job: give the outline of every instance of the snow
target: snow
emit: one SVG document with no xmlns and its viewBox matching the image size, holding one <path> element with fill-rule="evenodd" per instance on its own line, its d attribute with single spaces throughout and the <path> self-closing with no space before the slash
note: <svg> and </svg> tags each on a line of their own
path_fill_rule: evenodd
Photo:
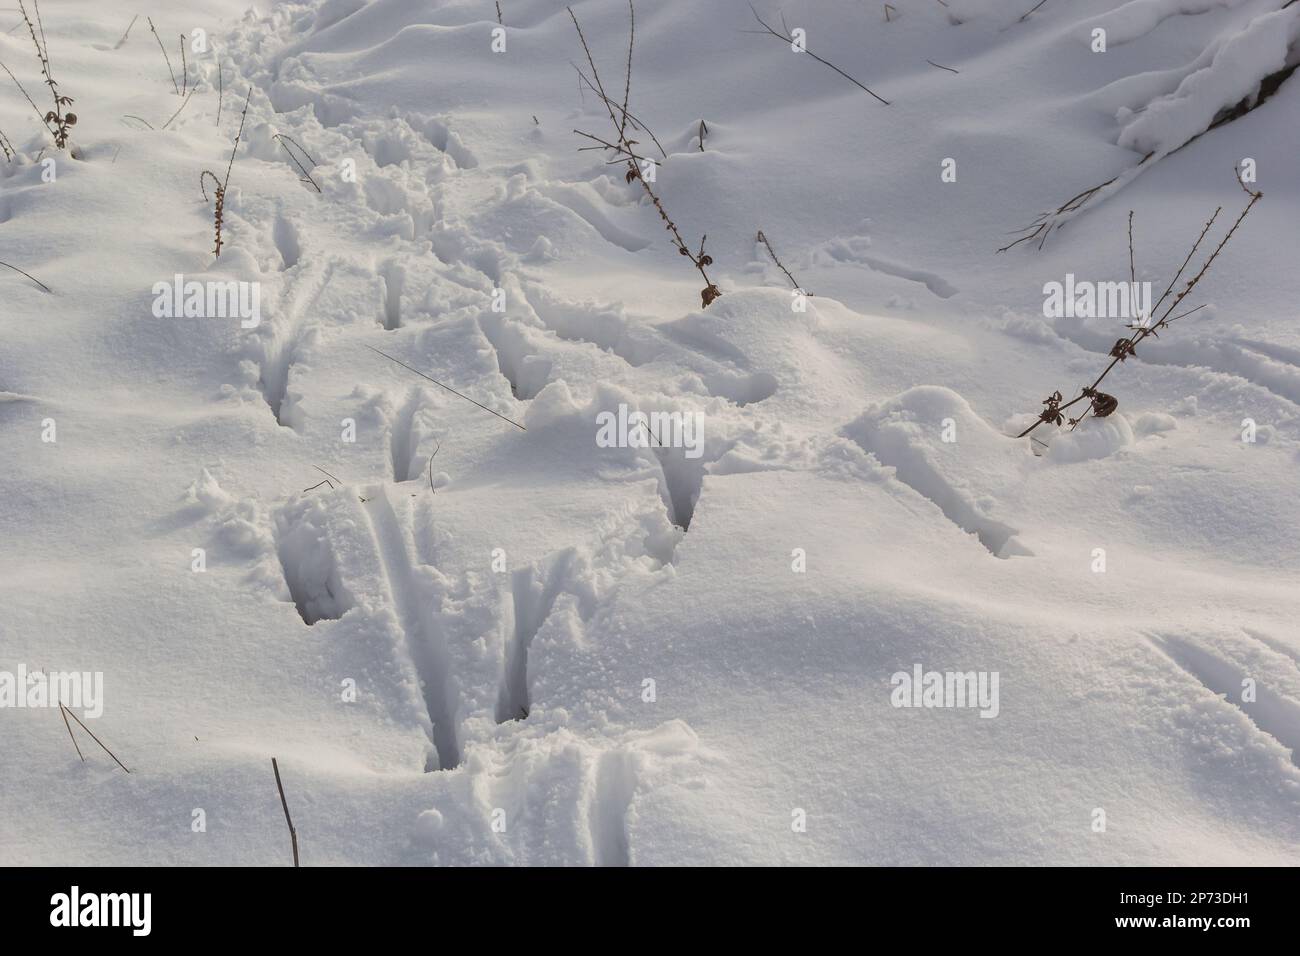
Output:
<svg viewBox="0 0 1300 956">
<path fill-rule="evenodd" d="M 0 861 L 30 864 L 287 864 L 288 838 L 269 762 L 277 757 L 306 864 L 1292 864 L 1300 861 L 1300 505 L 1300 342 L 1291 262 L 1299 204 L 1300 86 L 1291 78 L 1258 110 L 1196 135 L 1297 54 L 1300 7 L 1279 0 L 1051 1 L 1022 20 L 1033 0 L 896 0 L 891 22 L 869 5 L 790 0 L 779 9 L 817 53 L 891 101 L 887 107 L 809 57 L 760 35 L 745 0 L 638 4 L 630 106 L 664 144 L 654 187 L 692 251 L 704 235 L 721 298 L 701 310 L 701 277 L 676 250 L 641 187 L 571 130 L 611 136 L 608 113 L 572 69 L 586 60 L 562 0 L 502 0 L 506 52 L 492 52 L 495 5 L 474 0 L 186 0 L 153 15 L 178 70 L 177 35 L 206 30 L 208 51 L 188 53 L 190 103 L 182 106 L 147 23 L 116 3 L 46 0 L 41 10 L 55 77 L 75 102 L 74 155 L 59 151 L 16 89 L 0 94 L 0 125 L 19 153 L 0 165 L 0 258 L 49 286 L 0 269 L 0 670 L 102 672 L 105 711 L 88 723 L 132 773 L 82 737 L 80 761 L 56 709 L 0 707 Z M 1208 307 L 1148 339 L 1104 381 L 1119 410 L 1017 439 L 1055 388 L 1072 395 L 1104 369 L 1123 320 L 1042 317 L 1045 282 L 1128 281 L 1127 214 L 1132 208 L 1136 278 L 1161 293 L 1216 206 L 1211 250 L 1247 200 L 1231 172 L 1251 158 L 1263 197 L 1188 302 Z M 890 675 L 922 671 L 998 674 L 997 717 L 964 707 L 892 707 Z M 158 317 L 153 288 L 183 281 L 259 283 L 260 317 Z M 629 35 L 625 3 L 584 0 L 573 5 L 607 88 L 621 85 Z M 597 441 L 598 420 L 619 411 L 703 417 L 698 447 L 663 447 L 634 426 L 611 448 Z M 1112 176 L 1116 181 L 1044 243 L 995 254 L 1011 230 Z M 226 194 L 220 258 L 198 174 L 224 172 L 249 90 L 248 116 Z M 35 95 L 44 90 L 26 28 L 0 35 L 0 57 Z M 289 159 L 278 134 L 302 144 L 315 187 Z M 756 237 L 760 228 L 803 291 L 801 297 Z M 1088 48 L 1097 25 L 1111 31 L 1107 53 Z"/>
</svg>

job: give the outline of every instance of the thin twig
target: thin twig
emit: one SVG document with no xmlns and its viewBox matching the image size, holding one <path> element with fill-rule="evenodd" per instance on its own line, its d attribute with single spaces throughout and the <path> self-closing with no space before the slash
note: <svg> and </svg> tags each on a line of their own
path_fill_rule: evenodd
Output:
<svg viewBox="0 0 1300 956">
<path fill-rule="evenodd" d="M 180 88 L 176 81 L 174 71 L 171 65 L 169 57 L 161 39 L 151 19 L 147 17 L 151 30 L 155 36 L 166 61 L 176 94 L 180 95 Z"/>
<path fill-rule="evenodd" d="M 766 248 L 773 261 L 787 277 L 796 291 L 803 291 L 800 285 L 780 261 L 762 230 L 760 229 L 757 234 L 757 241 L 761 242 Z M 810 297 L 813 293 L 805 292 Z"/>
<path fill-rule="evenodd" d="M 1021 16 L 1017 22 L 1023 22 L 1033 13 L 1045 4 L 1048 0 L 1039 0 L 1039 2 L 1031 9 Z"/>
<path fill-rule="evenodd" d="M 246 103 L 241 115 L 241 122 L 233 145 L 231 154 L 225 179 L 223 183 L 223 189 L 228 186 L 230 176 L 239 143 L 240 143 L 245 124 L 247 111 L 251 97 L 252 87 L 250 83 L 250 87 L 246 99 Z"/>
<path fill-rule="evenodd" d="M 804 46 L 803 52 L 845 78 L 869 94 L 884 105 L 890 105 L 888 101 L 884 99 L 860 82 L 835 65 L 815 54 Z M 762 19 L 751 4 L 751 10 L 755 18 L 764 29 L 766 33 L 789 44 L 794 44 L 794 39 L 789 33 L 783 22 L 783 28 L 787 30 L 785 34 L 778 32 Z"/>
<path fill-rule="evenodd" d="M 323 474 L 327 476 L 327 478 L 331 479 L 340 486 L 344 484 L 340 479 L 316 465 L 311 466 Z"/>
<path fill-rule="evenodd" d="M 426 379 L 457 396 L 473 404 L 522 430 L 527 429 L 522 425 L 448 386 L 386 353 L 367 345 L 367 348 Z"/>
<path fill-rule="evenodd" d="M 723 293 L 708 275 L 706 269 L 714 260 L 704 252 L 704 238 L 697 253 L 692 253 L 655 192 L 634 159 L 628 159 L 625 177 L 628 182 L 638 181 L 655 208 L 672 237 L 672 242 L 680 254 L 689 258 L 706 283 L 705 288 L 701 291 L 702 307 L 706 308 Z M 626 136 L 628 111 L 625 105 L 621 108 L 607 95 L 592 54 L 575 12 L 568 6 L 568 11 L 591 69 L 593 87 L 606 107 L 609 118 L 618 135 L 616 144 L 604 144 L 619 153 L 634 157 L 632 146 L 636 143 Z M 598 142 L 605 142 L 590 134 L 579 133 Z M 631 69 L 631 48 L 630 44 L 628 64 L 629 74 Z M 615 110 L 620 110 L 624 119 L 621 123 Z M 625 87 L 630 90 L 630 74 Z"/>
<path fill-rule="evenodd" d="M 178 117 L 190 100 L 196 91 L 191 90 L 186 96 L 183 102 L 176 112 L 169 118 L 167 122 L 163 125 L 162 130 L 166 130 L 174 120 Z"/>
<path fill-rule="evenodd" d="M 277 759 L 273 757 L 272 761 L 274 774 L 286 821 L 291 837 L 294 867 L 300 867 L 298 844 L 296 829 L 292 822 L 279 771 Z"/>
<path fill-rule="evenodd" d="M 699 151 L 704 152 L 705 150 L 704 145 L 708 130 L 705 120 L 701 119 L 699 125 Z"/>
<path fill-rule="evenodd" d="M 1221 207 L 1211 216 L 1165 293 L 1147 318 L 1148 323 L 1138 324 L 1129 337 L 1118 339 L 1109 352 L 1110 361 L 1090 386 L 1083 387 L 1075 397 L 1066 402 L 1058 389 L 1042 402 L 1044 406 L 1037 419 L 1017 437 L 1025 437 L 1040 425 L 1046 423 L 1062 425 L 1063 412 L 1084 399 L 1090 399 L 1089 407 L 1077 418 L 1069 421 L 1072 430 L 1090 414 L 1100 417 L 1111 414 L 1118 404 L 1114 397 L 1097 391 L 1100 384 L 1115 367 L 1131 356 L 1136 356 L 1136 346 L 1176 321 L 1194 313 L 1204 306 L 1170 317 L 1179 305 L 1196 287 L 1257 202 L 1263 197 L 1262 192 L 1250 190 L 1241 179 L 1239 171 L 1234 171 L 1238 181 L 1250 200 L 1214 250 L 1206 259 L 1199 270 L 1182 288 L 1157 321 L 1149 322 L 1173 289 L 1219 214 Z"/>
<path fill-rule="evenodd" d="M 937 63 L 931 60 L 927 59 L 926 62 L 931 65 L 944 70 L 951 72 L 958 75 L 960 71 Z"/>
<path fill-rule="evenodd" d="M 439 442 L 433 453 L 430 456 L 428 462 L 428 475 L 431 491 L 432 493 L 436 494 L 436 490 L 434 487 L 432 469 L 433 460 L 440 450 L 441 442 Z"/>
<path fill-rule="evenodd" d="M 625 91 L 621 111 L 622 118 L 619 129 L 619 137 L 620 141 L 626 140 L 626 129 L 628 121 L 628 106 L 630 98 L 630 87 L 632 72 L 632 63 L 635 34 L 635 14 L 633 4 L 633 0 L 629 0 L 629 14 L 630 20 L 629 41 L 625 80 Z"/>
<path fill-rule="evenodd" d="M 276 134 L 273 138 L 278 142 L 302 173 L 304 178 L 299 181 L 309 183 L 321 194 L 321 189 L 305 166 L 285 144 L 285 140 L 295 147 L 312 163 L 314 167 L 319 165 L 298 142 L 285 134 Z"/>
<path fill-rule="evenodd" d="M 82 762 L 85 763 L 85 758 L 81 751 L 70 726 L 67 715 L 66 708 L 60 702 L 59 706 L 67 731 Z"/>
<path fill-rule="evenodd" d="M 142 123 L 151 130 L 155 128 L 145 119 L 133 114 L 123 114 L 123 119 L 129 119 L 136 120 Z"/>
<path fill-rule="evenodd" d="M 115 50 L 121 48 L 126 41 L 134 24 L 138 19 L 138 15 L 133 17 L 133 18 L 128 27 L 121 38 L 114 47 Z"/>
<path fill-rule="evenodd" d="M 1037 247 L 1040 251 L 1053 230 L 1058 230 L 1084 207 L 1099 193 L 1118 181 L 1122 174 L 1118 174 L 1109 180 L 1084 190 L 1069 199 L 1054 210 L 1040 214 L 1030 225 L 1012 232 L 1027 233 L 1005 246 L 998 249 L 999 253 L 1007 251 L 1024 242 L 1031 242 L 1037 238 Z M 1152 151 L 1145 155 L 1138 163 L 1139 167 L 1151 160 L 1156 152 Z"/>
<path fill-rule="evenodd" d="M 52 294 L 52 290 L 39 280 L 22 270 L 5 262 L 0 261 L 0 265 L 19 273 L 38 285 L 46 292 Z"/>
<path fill-rule="evenodd" d="M 214 214 L 215 244 L 214 255 L 219 258 L 222 245 L 222 228 L 224 220 L 224 200 L 234 161 L 245 125 L 252 89 L 250 85 L 237 134 L 235 138 L 224 182 L 210 170 L 202 171 L 200 177 L 201 191 L 206 202 L 206 177 L 211 177 L 215 185 L 215 205 Z"/>
<path fill-rule="evenodd" d="M 1134 211 L 1130 209 L 1128 217 L 1128 244 L 1130 263 L 1130 281 L 1132 285 L 1136 285 L 1133 239 L 1133 223 Z"/>
<path fill-rule="evenodd" d="M 75 713 L 64 707 L 66 713 L 72 717 L 112 759 L 128 774 L 131 772 L 103 742 L 80 720 Z"/>
<path fill-rule="evenodd" d="M 646 133 L 651 139 L 664 157 L 667 158 L 666 151 L 655 135 L 640 117 L 624 109 L 616 103 L 606 97 L 576 64 L 572 64 L 578 74 L 581 81 L 579 88 L 581 93 L 583 83 L 604 100 L 608 106 L 623 112 L 633 129 Z"/>
<path fill-rule="evenodd" d="M 188 67 L 185 48 L 186 44 L 186 38 L 183 32 L 180 36 L 180 51 L 182 63 L 182 85 L 181 94 L 184 95 L 188 89 Z"/>
</svg>

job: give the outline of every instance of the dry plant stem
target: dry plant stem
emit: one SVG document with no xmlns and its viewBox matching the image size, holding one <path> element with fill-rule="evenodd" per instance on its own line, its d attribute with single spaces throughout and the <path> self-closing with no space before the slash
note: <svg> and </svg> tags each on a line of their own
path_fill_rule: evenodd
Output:
<svg viewBox="0 0 1300 956">
<path fill-rule="evenodd" d="M 180 34 L 180 40 L 179 44 L 182 63 L 182 85 L 181 94 L 184 95 L 188 90 L 188 67 L 185 48 L 185 44 L 186 38 L 184 34 Z"/>
<path fill-rule="evenodd" d="M 26 10 L 25 0 L 19 0 L 19 9 L 27 26 L 41 65 L 44 82 L 51 92 L 54 109 L 43 114 L 13 74 L 5 67 L 6 71 L 34 109 L 53 138 L 56 146 L 61 149 L 67 146 L 71 127 L 76 124 L 77 118 L 74 113 L 66 112 L 64 108 L 73 103 L 73 98 L 59 94 L 57 83 L 53 77 L 51 64 L 37 0 L 32 0 L 35 13 L 35 23 Z"/>
<path fill-rule="evenodd" d="M 698 253 L 692 253 L 657 195 L 641 173 L 634 158 L 627 161 L 627 181 L 638 181 L 659 214 L 680 254 L 689 258 L 707 285 L 701 292 L 702 304 L 705 308 L 722 294 L 707 274 L 706 267 L 712 264 L 712 258 L 704 252 L 706 236 L 702 238 Z M 571 8 L 566 8 L 573 22 L 592 73 L 592 85 L 606 108 L 610 120 L 618 135 L 616 144 L 604 143 L 607 147 L 630 157 L 636 157 L 632 147 L 636 143 L 627 138 L 628 113 L 627 106 L 618 107 L 607 94 L 577 17 Z M 630 83 L 633 42 L 630 38 L 625 89 L 630 96 Z M 599 142 L 604 142 L 589 134 L 579 133 Z M 629 0 L 629 9 L 633 10 L 633 2 Z M 621 122 L 616 111 L 624 117 Z"/>
<path fill-rule="evenodd" d="M 195 91 L 191 90 L 186 96 L 180 107 L 178 109 L 167 121 L 161 129 L 165 131 L 170 125 L 180 114 L 193 96 Z"/>
<path fill-rule="evenodd" d="M 637 131 L 646 133 L 651 139 L 664 157 L 668 158 L 666 152 L 654 134 L 639 117 L 610 100 L 606 99 L 607 106 L 616 109 L 621 110 L 626 117 L 630 126 Z M 581 91 L 584 84 L 599 96 L 600 92 L 592 81 L 575 64 L 575 68 L 580 78 L 579 90 Z"/>
<path fill-rule="evenodd" d="M 436 494 L 436 490 L 433 482 L 432 467 L 433 461 L 440 450 L 441 442 L 439 442 L 434 451 L 430 456 L 428 463 L 428 475 L 431 492 Z"/>
<path fill-rule="evenodd" d="M 890 105 L 888 101 L 879 96 L 863 84 L 835 65 L 813 53 L 805 47 L 804 53 L 831 69 L 869 94 L 883 105 Z M 779 39 L 788 44 L 794 44 L 793 38 L 788 32 L 788 27 L 785 34 L 779 32 L 774 29 L 762 19 L 751 4 L 751 10 L 755 18 L 764 29 L 765 33 Z"/>
<path fill-rule="evenodd" d="M 709 130 L 702 118 L 699 125 L 699 151 L 704 152 L 705 139 Z"/>
<path fill-rule="evenodd" d="M 300 867 L 298 844 L 296 830 L 292 822 L 280 776 L 277 759 L 273 757 L 272 762 L 277 787 L 286 821 L 291 837 L 294 866 Z"/>
<path fill-rule="evenodd" d="M 215 125 L 219 127 L 221 118 L 222 109 L 224 98 L 224 84 L 223 77 L 224 69 L 218 60 L 219 106 Z"/>
<path fill-rule="evenodd" d="M 630 151 L 622 146 L 616 145 L 598 137 L 574 128 L 573 133 L 592 140 L 601 145 L 594 147 L 579 147 L 578 151 L 587 151 L 597 149 L 605 150 L 606 149 L 613 150 L 627 158 L 641 162 L 649 162 L 660 166 L 659 162 Z M 616 164 L 623 161 L 616 159 L 609 164 Z"/>
<path fill-rule="evenodd" d="M 501 8 L 499 0 L 495 3 L 498 22 L 498 24 L 504 26 L 503 21 Z"/>
<path fill-rule="evenodd" d="M 0 265 L 24 276 L 42 288 L 46 292 L 52 294 L 52 290 L 39 280 L 22 270 L 5 262 L 0 261 Z"/>
<path fill-rule="evenodd" d="M 1174 297 L 1159 319 L 1149 324 L 1139 325 L 1128 338 L 1120 338 L 1111 349 L 1111 360 L 1091 384 L 1081 389 L 1078 395 L 1064 403 L 1060 392 L 1056 392 L 1042 403 L 1045 407 L 1036 421 L 1016 437 L 1025 437 L 1043 423 L 1062 424 L 1062 412 L 1088 397 L 1092 401 L 1083 414 L 1070 422 L 1072 429 L 1085 419 L 1089 413 L 1098 412 L 1098 402 L 1103 399 L 1111 403 L 1105 414 L 1109 414 L 1114 408 L 1114 399 L 1096 391 L 1101 383 L 1114 368 L 1128 357 L 1136 354 L 1135 347 L 1150 336 L 1158 336 L 1158 331 L 1199 310 L 1202 306 L 1176 316 L 1171 316 L 1185 298 L 1194 290 L 1253 207 L 1262 197 L 1262 192 L 1249 190 L 1237 172 L 1238 182 L 1249 197 L 1249 201 L 1222 239 L 1197 272 Z M 1171 294 L 1222 209 L 1220 206 L 1210 218 L 1166 290 L 1152 310 L 1152 317 Z"/>
<path fill-rule="evenodd" d="M 1005 252 L 1024 242 L 1038 240 L 1037 248 L 1041 250 L 1051 232 L 1062 225 L 1061 218 L 1069 216 L 1082 208 L 1099 192 L 1117 181 L 1121 177 L 1117 175 L 1108 180 L 1080 192 L 1052 211 L 1043 213 L 1029 225 L 1014 232 L 1022 232 L 1026 234 L 1005 246 L 998 249 L 998 253 Z M 1149 151 L 1137 165 L 1141 166 L 1156 154 Z"/>
<path fill-rule="evenodd" d="M 167 52 L 159 34 L 153 24 L 151 18 L 146 18 L 157 41 L 166 61 L 176 94 L 180 95 L 180 88 L 176 81 L 176 78 Z"/>
<path fill-rule="evenodd" d="M 1135 271 L 1135 264 L 1133 244 L 1133 221 L 1134 211 L 1130 209 L 1128 217 L 1128 242 L 1130 265 L 1130 282 L 1136 284 Z"/>
<path fill-rule="evenodd" d="M 796 291 L 802 291 L 801 287 L 797 281 L 781 262 L 775 253 L 770 243 L 760 228 L 757 234 L 757 240 L 765 246 L 773 261 L 787 277 Z M 805 294 L 810 296 L 813 294 L 805 292 Z"/>
<path fill-rule="evenodd" d="M 218 178 L 216 174 L 209 170 L 204 170 L 200 177 L 200 186 L 206 202 L 208 198 L 206 192 L 206 178 L 211 177 L 214 182 L 215 209 L 214 213 L 215 241 L 214 255 L 219 258 L 222 245 L 222 227 L 224 219 L 224 200 L 233 164 L 245 125 L 252 90 L 251 85 L 242 111 L 239 129 L 235 138 L 224 181 Z"/>
<path fill-rule="evenodd" d="M 70 726 L 67 715 L 66 708 L 60 703 L 59 705 L 61 714 L 63 718 L 67 731 L 82 762 L 85 763 L 85 758 L 81 751 Z"/>
<path fill-rule="evenodd" d="M 138 20 L 138 15 L 135 15 L 121 38 L 114 47 L 115 50 L 121 48 L 125 43 L 135 22 Z"/>
<path fill-rule="evenodd" d="M 128 774 L 131 772 L 103 742 L 80 720 L 75 713 L 68 709 L 64 708 L 65 713 L 71 716 L 92 738 L 115 762 L 120 767 Z"/>
<path fill-rule="evenodd" d="M 1036 5 L 1021 16 L 1017 22 L 1023 22 L 1028 19 L 1028 17 L 1040 8 L 1046 4 L 1047 0 L 1040 0 Z"/>
<path fill-rule="evenodd" d="M 3 151 L 6 161 L 11 161 L 16 152 L 11 142 L 1 129 L 0 131 L 0 151 Z"/>
<path fill-rule="evenodd" d="M 960 74 L 958 70 L 938 64 L 931 60 L 927 59 L 926 61 L 928 64 L 955 74 Z"/>
<path fill-rule="evenodd" d="M 526 431 L 526 427 L 522 425 L 446 385 L 396 358 L 386 353 L 367 345 L 366 347 L 380 355 L 435 384 L 449 392 L 471 403 L 522 430 Z"/>
<path fill-rule="evenodd" d="M 303 177 L 299 181 L 311 184 L 318 193 L 322 192 L 321 187 L 316 182 L 306 167 L 289 148 L 285 143 L 286 141 L 294 146 L 314 167 L 319 165 L 301 145 L 295 140 L 285 134 L 276 134 L 273 138 L 278 142 L 301 172 Z"/>
</svg>

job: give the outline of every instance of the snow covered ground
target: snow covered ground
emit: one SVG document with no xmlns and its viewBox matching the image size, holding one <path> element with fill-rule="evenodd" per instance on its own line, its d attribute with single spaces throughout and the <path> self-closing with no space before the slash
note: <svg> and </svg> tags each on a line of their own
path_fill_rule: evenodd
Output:
<svg viewBox="0 0 1300 956">
<path fill-rule="evenodd" d="M 0 125 L 17 154 L 0 162 L 0 260 L 38 279 L 0 269 L 0 706 L 6 672 L 102 673 L 102 715 L 74 710 L 131 772 L 123 769 L 54 707 L 0 707 L 0 863 L 287 864 L 290 850 L 269 759 L 277 757 L 306 864 L 1300 864 L 1300 356 L 1295 255 L 1300 208 L 1300 79 L 1259 90 L 1300 58 L 1300 5 L 1279 0 L 1047 0 L 936 0 L 755 2 L 758 14 L 886 101 L 762 30 L 745 0 L 643 0 L 637 5 L 629 103 L 638 153 L 658 160 L 653 187 L 694 256 L 703 234 L 720 298 L 701 309 L 702 280 L 625 164 L 572 130 L 615 138 L 608 109 L 574 70 L 591 71 L 563 0 L 500 0 L 437 0 L 187 0 L 145 9 L 106 0 L 45 0 L 40 9 L 53 76 L 78 118 L 62 151 L 39 121 L 50 97 L 19 11 L 0 12 L 0 56 L 40 107 L 0 76 Z M 1069 398 L 1103 369 L 1125 319 L 1044 316 L 1046 283 L 1129 281 L 1129 209 L 1137 279 L 1163 292 L 1214 209 L 1223 206 L 1194 270 L 1249 201 L 1233 174 L 1246 168 L 1264 194 L 1185 305 L 1206 307 L 1144 342 L 1105 379 L 1118 411 L 1017 439 L 1056 388 Z M 625 0 L 572 3 L 610 98 L 622 103 L 630 15 Z M 246 283 L 248 314 L 168 316 L 173 282 Z M 983 706 L 916 707 L 900 677 L 920 671 L 972 674 Z M 1114 178 L 1057 231 L 997 254 L 1037 214 Z M 216 258 L 206 169 L 223 180 L 247 96 L 247 117 L 224 197 L 221 255 Z M 658 412 L 671 433 L 648 440 L 634 413 Z M 799 297 L 756 236 L 760 230 L 809 297 Z M 312 183 L 288 157 L 297 143 Z"/>
</svg>

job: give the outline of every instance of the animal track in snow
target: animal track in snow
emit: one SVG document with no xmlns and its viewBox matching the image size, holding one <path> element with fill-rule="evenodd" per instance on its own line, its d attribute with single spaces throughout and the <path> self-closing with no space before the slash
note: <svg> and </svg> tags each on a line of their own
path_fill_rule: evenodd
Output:
<svg viewBox="0 0 1300 956">
<path fill-rule="evenodd" d="M 323 620 L 336 620 L 355 605 L 355 599 L 341 580 L 337 558 L 329 536 L 330 515 L 322 499 L 303 499 L 290 503 L 276 512 L 274 536 L 277 553 L 289 593 L 301 618 L 309 626 Z"/>
<path fill-rule="evenodd" d="M 383 292 L 382 313 L 382 323 L 385 329 L 391 331 L 401 328 L 403 323 L 402 297 L 406 276 L 405 270 L 397 260 L 387 260 L 378 270 Z"/>
<path fill-rule="evenodd" d="M 486 313 L 479 318 L 479 326 L 495 353 L 499 369 L 510 385 L 512 393 L 521 400 L 532 400 L 549 381 L 552 365 L 551 361 L 541 356 L 529 341 L 523 326 L 513 322 L 498 314 Z"/>
<path fill-rule="evenodd" d="M 278 424 L 294 428 L 295 417 L 286 410 L 291 369 L 300 358 L 302 349 L 310 334 L 312 318 L 316 305 L 334 275 L 335 263 L 331 261 L 322 269 L 314 269 L 305 265 L 291 270 L 288 289 L 281 297 L 277 311 L 281 314 L 272 316 L 269 323 L 264 319 L 255 348 L 260 353 L 258 385 Z"/>
<path fill-rule="evenodd" d="M 285 271 L 292 269 L 299 263 L 302 253 L 298 230 L 295 224 L 283 215 L 277 215 L 272 233 L 274 244 L 281 257 L 281 269 Z"/>
<path fill-rule="evenodd" d="M 1017 529 L 989 517 L 970 492 L 954 484 L 940 468 L 932 437 L 939 434 L 943 419 L 951 418 L 964 437 L 948 446 L 957 454 L 969 444 L 977 454 L 982 446 L 1000 447 L 1004 440 L 976 416 L 964 399 L 948 389 L 921 385 L 889 401 L 875 405 L 842 431 L 883 464 L 894 468 L 897 479 L 937 506 L 944 516 L 964 532 L 975 535 L 981 544 L 994 556 L 1001 558 L 1030 554 L 1016 539 Z"/>
<path fill-rule="evenodd" d="M 528 652 L 532 641 L 551 613 L 576 558 L 576 550 L 570 547 L 536 565 L 514 571 L 512 575 L 508 619 L 512 632 L 507 648 L 496 718 L 501 723 L 526 717 L 531 704 L 528 682 Z"/>
<path fill-rule="evenodd" d="M 386 587 L 416 671 L 432 731 L 432 751 L 426 764 L 426 771 L 454 769 L 461 761 L 454 701 L 456 696 L 446 641 L 437 624 L 436 610 L 429 606 L 415 573 L 406 535 L 383 486 L 373 490 L 363 506 L 380 556 Z"/>
<path fill-rule="evenodd" d="M 1260 732 L 1274 739 L 1289 751 L 1291 762 L 1300 768 L 1300 701 L 1279 691 L 1266 675 L 1249 673 L 1240 665 L 1190 640 L 1178 637 L 1156 635 L 1149 638 L 1158 649 L 1175 664 L 1211 692 L 1242 712 Z M 1248 678 L 1255 679 L 1256 699 L 1249 702 L 1243 701 L 1243 681 Z"/>
</svg>

